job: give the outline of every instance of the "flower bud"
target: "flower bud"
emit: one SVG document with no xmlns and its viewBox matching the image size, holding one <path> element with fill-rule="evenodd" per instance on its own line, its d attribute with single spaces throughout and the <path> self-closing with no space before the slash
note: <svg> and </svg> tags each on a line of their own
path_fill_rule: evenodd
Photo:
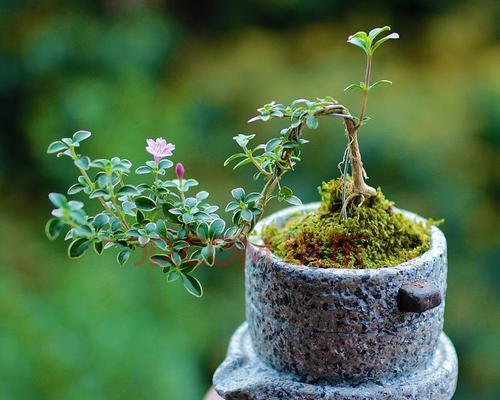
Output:
<svg viewBox="0 0 500 400">
<path fill-rule="evenodd" d="M 178 178 L 181 180 L 184 178 L 185 170 L 185 169 L 182 163 L 177 163 L 176 165 L 175 172 Z"/>
</svg>

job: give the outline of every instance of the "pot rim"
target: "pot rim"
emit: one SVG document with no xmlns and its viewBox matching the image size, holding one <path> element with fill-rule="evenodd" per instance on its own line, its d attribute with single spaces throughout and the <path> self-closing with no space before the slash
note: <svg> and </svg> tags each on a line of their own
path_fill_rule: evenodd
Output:
<svg viewBox="0 0 500 400">
<path fill-rule="evenodd" d="M 335 275 L 347 278 L 360 278 L 364 277 L 368 274 L 375 276 L 392 276 L 417 270 L 423 265 L 427 264 L 440 257 L 446 256 L 446 239 L 442 231 L 435 226 L 431 226 L 431 246 L 427 251 L 419 256 L 404 262 L 398 265 L 379 268 L 356 269 L 352 268 L 322 268 L 290 263 L 277 256 L 267 247 L 266 255 L 269 259 L 268 263 L 286 272 L 293 272 L 297 274 L 311 276 L 311 274 L 319 278 Z M 301 213 L 313 211 L 320 206 L 320 202 L 314 202 L 298 206 L 291 206 L 270 215 L 263 219 L 256 225 L 252 234 L 249 238 L 247 245 L 249 251 L 253 253 L 258 253 L 264 244 L 260 236 L 260 233 L 263 227 L 273 222 L 276 218 L 289 217 L 295 213 Z M 425 219 L 419 215 L 403 209 L 394 208 L 395 212 L 400 212 L 410 219 L 416 221 L 425 221 Z"/>
</svg>

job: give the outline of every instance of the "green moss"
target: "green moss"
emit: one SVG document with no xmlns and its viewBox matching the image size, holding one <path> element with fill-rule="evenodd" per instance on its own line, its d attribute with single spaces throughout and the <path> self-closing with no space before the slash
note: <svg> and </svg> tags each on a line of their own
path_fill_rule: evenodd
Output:
<svg viewBox="0 0 500 400">
<path fill-rule="evenodd" d="M 292 216 L 281 229 L 273 225 L 265 227 L 262 233 L 264 241 L 276 255 L 294 263 L 327 268 L 378 268 L 399 264 L 425 252 L 430 247 L 430 220 L 425 223 L 411 221 L 401 214 L 393 211 L 393 203 L 386 199 L 379 188 L 375 197 L 369 199 L 360 207 L 353 205 L 348 209 L 349 219 L 343 220 L 341 212 L 342 204 L 341 197 L 342 179 L 337 179 L 323 184 L 319 189 L 322 199 L 320 208 L 314 212 Z M 347 195 L 349 194 L 350 182 L 347 183 Z"/>
</svg>

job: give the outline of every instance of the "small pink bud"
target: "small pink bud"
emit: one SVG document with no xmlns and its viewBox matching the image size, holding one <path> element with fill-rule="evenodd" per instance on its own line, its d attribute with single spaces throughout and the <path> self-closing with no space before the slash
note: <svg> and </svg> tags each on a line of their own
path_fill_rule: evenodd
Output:
<svg viewBox="0 0 500 400">
<path fill-rule="evenodd" d="M 185 170 L 185 169 L 182 163 L 177 163 L 176 165 L 175 172 L 178 178 L 181 180 L 184 178 Z"/>
</svg>

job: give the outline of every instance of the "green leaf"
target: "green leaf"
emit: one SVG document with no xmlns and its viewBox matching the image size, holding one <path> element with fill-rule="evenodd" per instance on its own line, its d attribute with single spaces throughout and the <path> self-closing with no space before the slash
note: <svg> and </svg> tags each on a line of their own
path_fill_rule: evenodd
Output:
<svg viewBox="0 0 500 400">
<path fill-rule="evenodd" d="M 173 162 L 165 158 L 160 161 L 158 165 L 160 169 L 167 169 L 173 166 Z"/>
<path fill-rule="evenodd" d="M 66 205 L 67 201 L 66 197 L 64 195 L 57 193 L 50 193 L 49 196 L 48 196 L 53 205 L 60 208 Z"/>
<path fill-rule="evenodd" d="M 283 186 L 280 190 L 278 194 L 278 201 L 283 201 L 288 199 L 293 195 L 293 191 L 289 187 Z"/>
<path fill-rule="evenodd" d="M 292 101 L 290 105 L 293 107 L 297 105 L 298 104 L 302 103 L 306 104 L 310 102 L 309 100 L 302 98 L 298 99 L 297 99 L 293 101 Z"/>
<path fill-rule="evenodd" d="M 50 240 L 55 240 L 60 234 L 65 225 L 60 219 L 56 218 L 51 218 L 46 224 L 45 228 L 45 232 L 47 236 Z"/>
<path fill-rule="evenodd" d="M 190 246 L 189 242 L 188 242 L 184 240 L 178 240 L 173 244 L 173 248 L 177 251 L 179 251 L 186 248 L 189 248 Z"/>
<path fill-rule="evenodd" d="M 156 224 L 154 222 L 151 222 L 147 223 L 144 229 L 149 235 L 157 233 L 156 232 Z"/>
<path fill-rule="evenodd" d="M 87 218 L 84 212 L 80 210 L 77 210 L 70 213 L 70 218 L 78 224 L 85 224 Z"/>
<path fill-rule="evenodd" d="M 368 45 L 369 45 L 368 41 L 370 40 L 365 32 L 359 32 L 355 34 L 350 36 L 349 35 L 347 42 L 352 44 L 363 49 L 363 51 L 367 54 L 369 54 L 369 49 Z"/>
<path fill-rule="evenodd" d="M 137 189 L 141 192 L 142 192 L 146 190 L 150 190 L 151 188 L 151 186 L 147 184 L 139 184 L 138 186 L 137 184 Z"/>
<path fill-rule="evenodd" d="M 180 272 L 187 275 L 192 273 L 196 268 L 197 266 L 196 264 L 194 265 L 186 263 L 180 267 Z M 193 260 L 191 261 L 195 261 L 197 260 Z"/>
<path fill-rule="evenodd" d="M 131 216 L 135 216 L 135 212 L 136 206 L 134 202 L 130 201 L 124 201 L 122 204 L 122 206 L 124 213 Z"/>
<path fill-rule="evenodd" d="M 183 186 L 182 191 L 187 192 L 191 187 L 196 186 L 200 183 L 194 179 L 189 179 L 187 180 L 183 180 Z"/>
<path fill-rule="evenodd" d="M 155 264 L 160 266 L 164 268 L 168 268 L 172 266 L 172 264 L 168 255 L 158 254 L 159 255 L 154 255 L 150 257 L 150 261 Z"/>
<path fill-rule="evenodd" d="M 68 189 L 67 193 L 70 195 L 76 194 L 77 193 L 83 190 L 84 190 L 85 186 L 82 185 L 78 183 L 73 185 Z"/>
<path fill-rule="evenodd" d="M 67 204 L 67 207 L 71 210 L 81 210 L 84 206 L 84 204 L 82 202 L 74 200 L 70 200 Z"/>
<path fill-rule="evenodd" d="M 176 215 L 182 215 L 183 213 L 183 211 L 179 208 L 171 208 L 167 211 L 171 214 Z"/>
<path fill-rule="evenodd" d="M 171 255 L 171 260 L 175 266 L 179 266 L 182 262 L 182 259 L 178 252 L 172 252 Z"/>
<path fill-rule="evenodd" d="M 379 40 L 373 45 L 372 50 L 372 55 L 376 49 L 381 45 L 388 40 L 393 39 L 399 39 L 399 34 L 397 33 L 392 33 Z"/>
<path fill-rule="evenodd" d="M 239 158 L 246 157 L 246 154 L 242 153 L 236 153 L 227 158 L 224 163 L 224 166 L 226 166 L 231 162 Z"/>
<path fill-rule="evenodd" d="M 109 179 L 108 175 L 104 172 L 99 172 L 95 175 L 94 180 L 95 183 L 96 181 L 97 186 L 101 188 L 107 188 L 109 180 Z"/>
<path fill-rule="evenodd" d="M 68 148 L 67 145 L 60 141 L 57 141 L 53 142 L 48 146 L 47 153 L 50 154 L 59 152 L 67 149 Z"/>
<path fill-rule="evenodd" d="M 201 253 L 202 257 L 206 263 L 210 266 L 213 266 L 215 262 L 215 248 L 212 244 L 208 244 L 208 245 L 202 248 Z"/>
<path fill-rule="evenodd" d="M 168 248 L 168 244 L 165 240 L 161 239 L 152 239 L 153 243 L 160 249 L 163 250 L 167 250 Z"/>
<path fill-rule="evenodd" d="M 192 222 L 193 222 L 194 218 L 195 217 L 191 214 L 189 213 L 185 213 L 182 215 L 182 219 L 183 223 L 188 224 Z"/>
<path fill-rule="evenodd" d="M 110 219 L 110 227 L 113 232 L 114 232 L 118 231 L 122 229 L 122 224 L 121 220 L 117 217 L 114 217 Z"/>
<path fill-rule="evenodd" d="M 62 138 L 61 141 L 68 146 L 74 146 L 74 143 L 71 138 Z"/>
<path fill-rule="evenodd" d="M 290 204 L 298 206 L 302 205 L 302 201 L 296 196 L 292 196 L 284 201 L 288 202 Z"/>
<path fill-rule="evenodd" d="M 96 215 L 92 222 L 92 225 L 98 230 L 100 229 L 109 222 L 110 219 L 108 215 L 101 213 L 97 215 Z"/>
<path fill-rule="evenodd" d="M 147 197 L 143 196 L 142 196 L 135 199 L 135 203 L 138 209 L 144 211 L 151 211 L 155 209 L 156 205 L 154 201 Z"/>
<path fill-rule="evenodd" d="M 102 159 L 97 159 L 92 161 L 91 166 L 95 168 L 99 168 L 104 169 L 106 166 L 108 162 L 108 160 Z"/>
<path fill-rule="evenodd" d="M 179 271 L 173 269 L 169 271 L 168 270 L 167 277 L 167 283 L 176 282 L 174 281 L 178 280 L 181 275 L 179 272 Z"/>
<path fill-rule="evenodd" d="M 104 197 L 109 195 L 107 191 L 102 189 L 95 189 L 89 196 L 89 198 L 94 199 L 92 198 Z"/>
<path fill-rule="evenodd" d="M 207 214 L 210 218 L 218 217 L 219 216 L 213 213 L 217 212 L 219 210 L 219 206 L 214 206 L 206 204 L 203 204 L 202 207 L 203 211 L 202 212 L 203 214 Z"/>
<path fill-rule="evenodd" d="M 376 82 L 371 85 L 370 86 L 369 88 L 370 90 L 377 86 L 377 85 L 385 83 L 383 84 L 392 84 L 392 81 L 386 80 L 380 80 Z"/>
<path fill-rule="evenodd" d="M 61 218 L 65 216 L 65 213 L 63 209 L 59 208 L 52 210 L 51 214 L 56 217 Z"/>
<path fill-rule="evenodd" d="M 93 232 L 91 228 L 89 226 L 85 225 L 80 225 L 74 228 L 74 234 L 76 237 L 80 237 L 89 238 L 92 236 Z"/>
<path fill-rule="evenodd" d="M 209 233 L 209 228 L 207 224 L 205 223 L 201 223 L 197 228 L 197 235 L 202 239 L 206 240 L 209 236 L 208 231 Z"/>
<path fill-rule="evenodd" d="M 242 188 L 236 188 L 231 191 L 233 198 L 234 198 L 238 201 L 242 201 L 244 199 L 245 193 L 244 189 Z"/>
<path fill-rule="evenodd" d="M 256 192 L 252 192 L 245 197 L 245 201 L 246 203 L 255 202 L 261 197 L 261 194 Z"/>
<path fill-rule="evenodd" d="M 245 209 L 241 211 L 241 218 L 246 221 L 249 222 L 251 222 L 253 217 L 253 215 L 251 211 L 247 209 Z"/>
<path fill-rule="evenodd" d="M 158 232 L 162 238 L 166 238 L 167 234 L 167 227 L 164 221 L 164 220 L 158 220 L 157 222 L 157 226 Z"/>
<path fill-rule="evenodd" d="M 99 255 L 101 255 L 104 249 L 104 246 L 102 241 L 94 241 L 93 243 L 94 251 Z"/>
<path fill-rule="evenodd" d="M 201 285 L 199 281 L 194 277 L 190 275 L 182 275 L 182 279 L 184 286 L 188 292 L 196 297 L 202 297 L 203 293 L 203 290 Z"/>
<path fill-rule="evenodd" d="M 125 195 L 132 196 L 139 195 L 140 193 L 140 191 L 135 187 L 131 185 L 124 185 L 115 193 L 120 196 Z"/>
<path fill-rule="evenodd" d="M 82 130 L 75 132 L 74 134 L 72 138 L 72 139 L 74 143 L 78 143 L 90 137 L 91 136 L 91 132 Z"/>
<path fill-rule="evenodd" d="M 248 159 L 245 159 L 237 163 L 233 168 L 233 170 L 235 170 L 240 167 L 247 164 L 251 163 L 251 159 L 250 158 L 246 158 Z"/>
<path fill-rule="evenodd" d="M 136 218 L 138 223 L 141 224 L 144 222 L 145 218 L 145 216 L 143 212 L 139 210 L 137 210 L 136 214 Z"/>
<path fill-rule="evenodd" d="M 368 36 L 372 41 L 381 33 L 386 31 L 390 31 L 392 29 L 388 26 L 385 26 L 381 28 L 375 28 L 371 30 L 368 34 Z"/>
<path fill-rule="evenodd" d="M 131 253 L 130 250 L 126 249 L 121 251 L 117 254 L 117 260 L 120 265 L 121 265 L 125 264 L 128 260 L 130 256 Z"/>
<path fill-rule="evenodd" d="M 83 238 L 79 238 L 71 243 L 68 248 L 68 256 L 73 259 L 81 257 L 90 247 L 90 243 L 87 239 Z"/>
<path fill-rule="evenodd" d="M 90 167 L 91 162 L 89 157 L 85 156 L 82 157 L 74 161 L 74 163 L 77 167 L 82 169 L 84 170 L 88 170 Z"/>
<path fill-rule="evenodd" d="M 221 219 L 215 219 L 210 225 L 209 232 L 209 236 L 210 238 L 214 238 L 221 235 L 224 231 L 225 227 L 225 221 Z"/>
<path fill-rule="evenodd" d="M 235 201 L 230 201 L 232 202 L 228 203 L 225 209 L 226 212 L 230 212 L 235 210 L 239 208 L 240 206 L 240 204 L 239 203 Z"/>
<path fill-rule="evenodd" d="M 251 140 L 255 137 L 255 134 L 248 135 L 240 134 L 238 135 L 233 137 L 233 138 L 237 143 L 240 147 L 245 147 L 249 142 Z"/>
<path fill-rule="evenodd" d="M 132 163 L 130 160 L 126 159 L 122 159 L 119 163 L 118 168 L 121 172 L 128 172 L 132 165 Z"/>
<path fill-rule="evenodd" d="M 225 238 L 233 238 L 236 234 L 238 232 L 238 228 L 237 226 L 233 226 L 229 228 L 228 228 L 225 233 Z"/>
<path fill-rule="evenodd" d="M 150 167 L 146 166 L 139 166 L 135 171 L 136 174 L 148 174 L 152 172 L 152 169 Z"/>
<path fill-rule="evenodd" d="M 360 84 L 352 84 L 348 86 L 343 90 L 346 91 L 347 91 L 354 88 L 358 88 L 362 90 L 364 90 L 365 86 L 366 85 L 362 82 L 358 83 Z"/>
<path fill-rule="evenodd" d="M 208 198 L 209 197 L 209 193 L 206 191 L 201 191 L 197 193 L 196 198 L 198 201 L 202 201 Z"/>
<path fill-rule="evenodd" d="M 309 115 L 306 119 L 306 125 L 311 129 L 316 129 L 318 126 L 318 119 L 313 115 Z"/>
<path fill-rule="evenodd" d="M 358 38 L 364 41 L 366 41 L 368 39 L 368 35 L 364 31 L 360 31 L 348 37 L 351 38 Z"/>
<path fill-rule="evenodd" d="M 266 147 L 265 148 L 266 152 L 271 152 L 277 147 L 281 144 L 282 140 L 281 138 L 273 138 L 266 143 Z"/>
<path fill-rule="evenodd" d="M 193 197 L 189 197 L 187 198 L 186 198 L 184 203 L 187 208 L 190 209 L 196 206 L 198 203 L 197 199 Z"/>
</svg>

